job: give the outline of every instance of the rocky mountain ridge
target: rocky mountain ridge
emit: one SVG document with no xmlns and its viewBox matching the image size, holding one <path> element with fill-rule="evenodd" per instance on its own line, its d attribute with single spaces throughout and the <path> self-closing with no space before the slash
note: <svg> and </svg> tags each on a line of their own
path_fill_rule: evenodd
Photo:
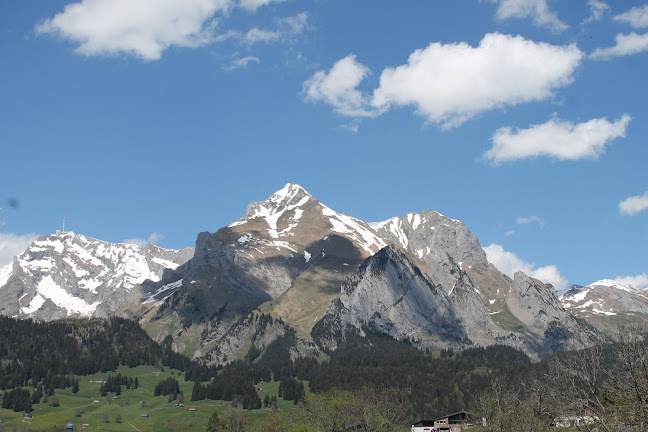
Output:
<svg viewBox="0 0 648 432">
<path fill-rule="evenodd" d="M 40 239 L 17 262 L 34 262 L 29 277 L 21 277 L 23 266 L 0 270 L 0 299 L 7 315 L 34 316 L 45 319 L 69 316 L 118 314 L 136 317 L 156 340 L 172 334 L 176 350 L 217 363 L 242 356 L 252 346 L 259 351 L 284 334 L 295 334 L 292 355 L 334 346 L 348 329 L 376 331 L 424 347 L 435 349 L 504 344 L 524 350 L 536 359 L 552 351 L 584 347 L 605 336 L 590 325 L 566 312 L 552 287 L 519 272 L 512 280 L 488 262 L 478 240 L 462 222 L 431 211 L 407 214 L 372 226 L 356 218 L 335 212 L 296 184 L 288 184 L 265 200 L 251 203 L 244 216 L 213 233 L 199 233 L 194 250 L 170 251 L 152 247 L 147 256 L 127 264 L 126 255 L 137 255 L 134 251 L 115 254 L 123 260 L 106 260 L 105 275 L 115 274 L 99 282 L 100 269 L 81 266 L 99 261 L 98 250 L 107 251 L 109 246 L 90 246 L 93 242 L 76 235 Z M 86 306 L 75 308 L 46 298 L 41 283 L 48 278 L 55 280 L 73 302 L 83 301 Z M 160 266 L 135 274 L 128 269 L 137 262 Z M 47 246 L 52 259 L 38 268 L 40 248 Z M 259 325 L 259 316 L 272 316 L 272 325 Z M 64 253 L 54 259 L 59 250 L 76 251 L 75 259 Z M 94 261 L 83 254 L 95 252 Z"/>
</svg>

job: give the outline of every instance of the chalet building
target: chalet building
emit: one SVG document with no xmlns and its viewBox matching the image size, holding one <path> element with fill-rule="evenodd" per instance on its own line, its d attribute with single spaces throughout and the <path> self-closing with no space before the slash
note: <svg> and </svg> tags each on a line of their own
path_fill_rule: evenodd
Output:
<svg viewBox="0 0 648 432">
<path fill-rule="evenodd" d="M 456 432 L 460 432 L 468 428 L 473 426 L 472 418 L 466 411 L 461 411 L 456 413 L 448 415 L 431 420 L 422 420 L 417 423 L 412 425 L 411 432 L 436 432 L 441 431 Z"/>
<path fill-rule="evenodd" d="M 565 428 L 580 428 L 586 426 L 593 425 L 598 419 L 593 415 L 589 412 L 586 412 L 585 415 L 566 415 L 555 418 L 553 423 L 556 427 Z"/>
</svg>

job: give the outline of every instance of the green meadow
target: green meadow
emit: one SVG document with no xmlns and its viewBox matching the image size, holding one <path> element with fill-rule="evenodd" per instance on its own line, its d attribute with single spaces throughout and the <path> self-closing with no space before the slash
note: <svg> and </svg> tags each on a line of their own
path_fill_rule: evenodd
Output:
<svg viewBox="0 0 648 432">
<path fill-rule="evenodd" d="M 220 413 L 231 407 L 231 402 L 206 400 L 191 402 L 193 382 L 184 382 L 184 373 L 166 368 L 162 369 L 141 366 L 136 368 L 120 367 L 117 371 L 80 377 L 80 388 L 77 394 L 72 394 L 71 388 L 54 391 L 60 405 L 56 407 L 50 403 L 33 405 L 33 418 L 25 418 L 23 412 L 15 412 L 5 409 L 0 409 L 1 427 L 8 431 L 16 431 L 43 430 L 56 426 L 63 429 L 70 422 L 74 424 L 76 431 L 138 431 L 143 432 L 156 431 L 204 431 L 206 423 L 215 410 Z M 108 393 L 108 397 L 101 397 L 100 392 L 101 383 L 90 382 L 94 379 L 104 379 L 117 373 L 138 378 L 139 385 L 138 389 L 127 389 L 123 384 L 121 394 L 116 400 L 113 393 Z M 168 402 L 168 396 L 153 397 L 155 386 L 161 381 L 170 377 L 178 379 L 184 398 L 183 406 L 176 406 L 178 401 Z M 257 385 L 257 392 L 262 401 L 267 396 L 278 396 L 279 382 L 263 382 Z M 244 411 L 253 420 L 266 416 L 266 409 Z M 295 407 L 292 401 L 288 401 L 278 398 L 278 410 L 289 410 Z M 307 383 L 305 382 L 306 393 L 310 394 Z M 159 375 L 152 374 L 159 371 Z M 83 424 L 89 425 L 83 428 Z"/>
</svg>

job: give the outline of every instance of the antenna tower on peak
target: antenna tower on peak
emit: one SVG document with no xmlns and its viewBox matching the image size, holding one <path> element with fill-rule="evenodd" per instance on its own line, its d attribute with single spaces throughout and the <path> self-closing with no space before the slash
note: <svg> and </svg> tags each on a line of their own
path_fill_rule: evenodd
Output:
<svg viewBox="0 0 648 432">
<path fill-rule="evenodd" d="M 65 217 L 64 215 L 63 220 L 62 230 L 56 230 L 56 234 L 57 236 L 65 233 Z"/>
</svg>

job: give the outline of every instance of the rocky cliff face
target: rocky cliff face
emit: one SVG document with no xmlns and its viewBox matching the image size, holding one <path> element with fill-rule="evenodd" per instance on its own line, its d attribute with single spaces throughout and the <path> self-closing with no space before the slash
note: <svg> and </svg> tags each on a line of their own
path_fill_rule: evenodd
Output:
<svg viewBox="0 0 648 432">
<path fill-rule="evenodd" d="M 313 331 L 314 338 L 327 346 L 336 343 L 344 334 L 349 325 L 361 330 L 365 328 L 375 332 L 387 334 L 399 340 L 414 340 L 425 346 L 461 348 L 471 343 L 469 336 L 470 331 L 466 325 L 480 322 L 488 327 L 492 324 L 481 302 L 474 303 L 465 294 L 462 286 L 454 297 L 464 306 L 476 306 L 478 310 L 462 311 L 465 318 L 473 312 L 479 317 L 468 323 L 457 312 L 457 308 L 446 292 L 425 275 L 396 246 L 388 246 L 364 262 L 355 276 L 347 277 L 342 285 L 340 298 L 332 303 L 325 316 Z"/>
<path fill-rule="evenodd" d="M 603 335 L 592 326 L 571 316 L 562 306 L 552 286 L 543 283 L 526 275 L 522 272 L 517 272 L 514 276 L 513 286 L 506 300 L 506 304 L 510 312 L 525 325 L 523 333 L 525 344 L 534 348 L 540 353 L 583 348 L 603 339 Z"/>
<path fill-rule="evenodd" d="M 408 213 L 404 218 L 393 218 L 374 226 L 379 234 L 409 252 L 425 274 L 437 285 L 443 287 L 457 305 L 456 312 L 467 330 L 468 336 L 473 343 L 487 345 L 495 343 L 506 344 L 524 350 L 533 357 L 538 358 L 547 352 L 588 346 L 601 335 L 594 329 L 577 320 L 564 310 L 553 288 L 520 272 L 512 280 L 489 263 L 477 239 L 462 222 L 448 218 L 438 213 L 425 211 L 420 214 Z"/>
<path fill-rule="evenodd" d="M 312 331 L 313 339 L 323 346 L 336 347 L 349 327 L 386 334 L 400 340 L 408 340 L 420 346 L 435 349 L 449 348 L 458 349 L 474 346 L 505 344 L 525 351 L 533 358 L 538 359 L 551 352 L 586 347 L 600 339 L 601 335 L 589 325 L 572 317 L 563 309 L 552 288 L 521 273 L 516 274 L 511 289 L 507 294 L 507 311 L 518 324 L 515 329 L 506 329 L 493 322 L 491 314 L 476 291 L 467 273 L 461 271 L 449 295 L 437 285 L 395 246 L 388 246 L 367 260 L 354 276 L 347 277 L 342 285 L 340 297 L 332 303 L 325 315 Z"/>
<path fill-rule="evenodd" d="M 460 276 L 462 267 L 476 264 L 484 266 L 488 265 L 485 253 L 481 247 L 478 240 L 461 221 L 451 219 L 434 211 L 424 211 L 420 214 L 409 213 L 403 218 L 395 217 L 378 224 L 374 227 L 379 235 L 391 242 L 398 245 L 415 257 L 424 265 L 423 270 L 432 280 L 436 284 L 440 285 L 449 293 Z"/>
<path fill-rule="evenodd" d="M 73 316 L 92 316 L 105 317 L 117 311 L 129 302 L 139 303 L 146 294 L 139 285 L 147 281 L 160 281 L 166 272 L 171 271 L 192 258 L 193 252 L 191 248 L 179 251 L 164 249 L 151 245 L 144 248 L 128 244 L 113 244 L 69 232 L 63 234 L 43 236 L 34 241 L 28 249 L 16 257 L 13 262 L 0 271 L 0 303 L 3 314 L 16 317 L 32 317 L 48 320 Z"/>
</svg>

